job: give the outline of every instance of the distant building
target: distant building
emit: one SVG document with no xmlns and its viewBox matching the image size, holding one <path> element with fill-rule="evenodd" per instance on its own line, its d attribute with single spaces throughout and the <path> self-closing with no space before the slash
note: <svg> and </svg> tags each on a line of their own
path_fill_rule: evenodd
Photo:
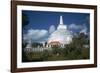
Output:
<svg viewBox="0 0 100 73">
<path fill-rule="evenodd" d="M 54 42 L 50 42 L 48 45 L 48 47 L 60 47 L 61 45 L 59 41 L 52 41 Z"/>
</svg>

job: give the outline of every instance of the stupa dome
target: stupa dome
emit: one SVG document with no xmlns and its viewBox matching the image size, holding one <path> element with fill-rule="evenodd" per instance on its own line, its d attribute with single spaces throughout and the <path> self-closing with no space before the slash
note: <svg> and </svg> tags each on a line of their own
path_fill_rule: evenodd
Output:
<svg viewBox="0 0 100 73">
<path fill-rule="evenodd" d="M 63 31 L 59 30 L 56 30 L 56 31 L 52 33 L 48 40 L 48 43 L 55 41 L 53 42 L 58 41 L 62 44 L 69 44 L 72 40 L 72 36 L 70 32 L 66 30 L 61 30 Z"/>
</svg>

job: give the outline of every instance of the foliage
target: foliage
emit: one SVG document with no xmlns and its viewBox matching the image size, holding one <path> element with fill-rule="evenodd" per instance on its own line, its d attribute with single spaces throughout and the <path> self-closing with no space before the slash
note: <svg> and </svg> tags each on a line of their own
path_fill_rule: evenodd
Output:
<svg viewBox="0 0 100 73">
<path fill-rule="evenodd" d="M 24 50 L 25 46 L 26 48 L 27 43 L 23 44 L 22 45 L 22 59 L 23 63 L 25 61 L 27 61 L 27 55 Z"/>
<path fill-rule="evenodd" d="M 42 43 L 38 43 L 34 42 L 33 44 L 32 42 L 32 47 L 38 47 L 38 46 L 42 47 L 44 45 Z"/>
<path fill-rule="evenodd" d="M 28 16 L 24 13 L 22 11 L 22 25 L 23 29 L 27 24 L 28 26 L 29 20 Z"/>
</svg>

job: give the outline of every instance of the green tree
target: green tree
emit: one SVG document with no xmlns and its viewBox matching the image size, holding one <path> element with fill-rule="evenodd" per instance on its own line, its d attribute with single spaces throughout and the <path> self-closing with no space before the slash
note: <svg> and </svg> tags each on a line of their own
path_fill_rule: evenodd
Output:
<svg viewBox="0 0 100 73">
<path fill-rule="evenodd" d="M 28 26 L 29 21 L 28 16 L 24 13 L 22 11 L 22 28 L 24 31 L 24 28 L 27 24 Z M 27 44 L 27 42 L 26 44 L 24 40 L 22 43 L 22 59 L 23 63 L 25 61 L 27 61 L 27 55 L 25 51 L 24 50 Z M 23 31 L 22 33 L 22 38 L 23 36 Z M 22 39 L 23 41 L 23 38 Z"/>
<path fill-rule="evenodd" d="M 82 59 L 83 57 L 84 56 L 85 56 L 86 59 L 88 57 L 87 53 L 88 54 L 86 51 L 87 54 L 86 55 L 83 55 L 83 49 L 84 49 L 83 45 L 85 44 L 89 44 L 89 41 L 88 36 L 83 33 L 79 33 L 78 35 L 73 37 L 73 40 L 70 44 L 66 45 L 65 46 L 65 51 L 64 55 L 65 55 L 67 59 Z M 87 40 L 88 40 L 88 41 L 87 42 Z M 87 56 L 87 57 L 86 58 L 86 56 Z"/>
<path fill-rule="evenodd" d="M 22 42 L 22 62 L 26 62 L 27 60 L 27 55 L 25 51 L 24 50 L 27 44 L 28 43 L 23 44 Z"/>
<path fill-rule="evenodd" d="M 27 24 L 28 26 L 29 20 L 29 19 L 27 15 L 28 14 L 26 14 L 22 12 L 22 25 L 23 29 Z"/>
</svg>

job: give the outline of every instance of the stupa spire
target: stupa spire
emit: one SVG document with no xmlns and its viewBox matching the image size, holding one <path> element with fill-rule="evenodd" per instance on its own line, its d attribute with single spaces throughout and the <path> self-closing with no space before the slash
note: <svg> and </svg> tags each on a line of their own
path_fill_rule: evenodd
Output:
<svg viewBox="0 0 100 73">
<path fill-rule="evenodd" d="M 60 16 L 60 24 L 63 24 L 63 18 L 64 17 Z"/>
<path fill-rule="evenodd" d="M 65 29 L 66 31 L 67 27 L 68 26 L 64 25 L 63 21 L 63 17 L 61 15 L 60 17 L 60 21 L 58 26 L 57 29 L 57 30 L 61 29 L 59 30 L 64 29 Z"/>
</svg>

